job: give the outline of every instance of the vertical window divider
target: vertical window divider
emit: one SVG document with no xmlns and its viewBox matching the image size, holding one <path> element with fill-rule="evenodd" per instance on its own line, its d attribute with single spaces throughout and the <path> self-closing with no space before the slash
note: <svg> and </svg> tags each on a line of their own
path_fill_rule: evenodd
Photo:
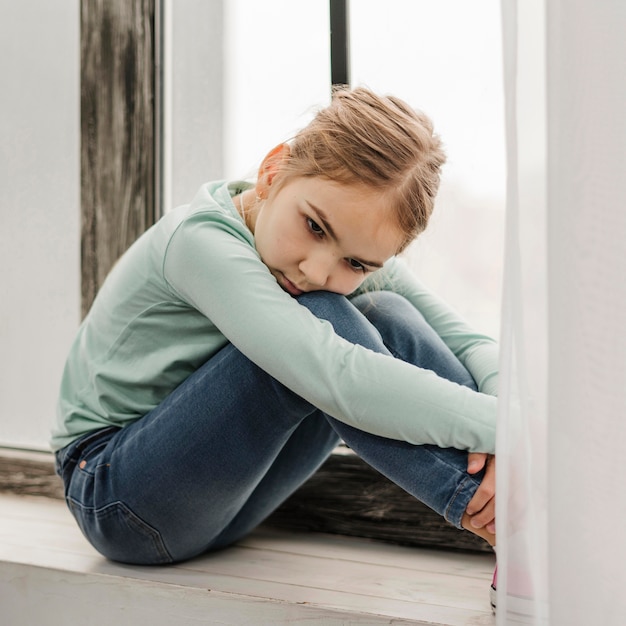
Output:
<svg viewBox="0 0 626 626">
<path fill-rule="evenodd" d="M 329 0 L 330 4 L 330 50 L 331 72 L 331 81 L 332 87 L 345 86 L 350 86 L 350 49 L 349 34 L 349 0 Z"/>
</svg>

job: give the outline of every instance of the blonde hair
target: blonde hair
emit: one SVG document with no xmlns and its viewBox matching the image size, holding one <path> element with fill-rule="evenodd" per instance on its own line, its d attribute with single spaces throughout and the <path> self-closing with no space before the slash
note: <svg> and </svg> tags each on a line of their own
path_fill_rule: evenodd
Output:
<svg viewBox="0 0 626 626">
<path fill-rule="evenodd" d="M 425 114 L 414 110 L 400 99 L 392 96 L 379 96 L 364 87 L 351 90 L 344 88 L 335 91 L 330 105 L 319 111 L 313 120 L 290 141 L 290 153 L 282 167 L 277 188 L 293 177 L 323 177 L 339 183 L 364 185 L 380 191 L 396 214 L 398 224 L 405 236 L 399 252 L 425 229 L 431 215 L 440 181 L 440 169 L 446 159 L 440 139 L 433 131 L 433 124 Z"/>
</svg>

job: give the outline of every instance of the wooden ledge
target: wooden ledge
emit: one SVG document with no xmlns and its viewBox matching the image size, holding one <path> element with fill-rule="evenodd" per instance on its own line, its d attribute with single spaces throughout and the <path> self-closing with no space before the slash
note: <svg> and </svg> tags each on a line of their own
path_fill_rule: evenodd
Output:
<svg viewBox="0 0 626 626">
<path fill-rule="evenodd" d="M 0 494 L 0 601 L 3 623 L 60 625 L 68 622 L 68 610 L 94 624 L 181 626 L 203 624 L 237 625 L 324 624 L 328 626 L 347 624 L 428 624 L 432 626 L 492 626 L 495 622 L 490 610 L 488 591 L 494 556 L 393 546 L 369 540 L 262 528 L 231 548 L 183 563 L 164 567 L 140 567 L 113 563 L 98 555 L 83 537 L 61 500 Z"/>
</svg>

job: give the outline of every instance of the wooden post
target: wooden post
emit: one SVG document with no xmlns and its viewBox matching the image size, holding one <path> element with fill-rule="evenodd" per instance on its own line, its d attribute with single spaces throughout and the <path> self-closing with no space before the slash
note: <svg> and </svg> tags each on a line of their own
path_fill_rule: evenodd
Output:
<svg viewBox="0 0 626 626">
<path fill-rule="evenodd" d="M 155 143 L 156 129 L 155 104 L 155 5 L 159 0 L 81 0 L 81 170 L 82 252 L 82 313 L 86 314 L 100 286 L 115 261 L 143 231 L 155 221 L 158 212 L 155 203 L 156 175 Z"/>
</svg>

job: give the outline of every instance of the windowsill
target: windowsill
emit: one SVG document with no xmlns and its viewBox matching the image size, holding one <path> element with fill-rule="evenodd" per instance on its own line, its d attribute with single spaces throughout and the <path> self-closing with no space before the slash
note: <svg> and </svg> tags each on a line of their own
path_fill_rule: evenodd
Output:
<svg viewBox="0 0 626 626">
<path fill-rule="evenodd" d="M 22 495 L 29 495 L 44 496 L 61 499 L 63 498 L 63 489 L 61 481 L 54 471 L 54 456 L 49 452 L 29 451 L 25 450 L 0 447 L 0 492 Z"/>
<path fill-rule="evenodd" d="M 62 501 L 56 499 L 0 494 L 0 598 L 7 623 L 61 623 L 69 603 L 75 614 L 98 615 L 100 622 L 168 624 L 216 623 L 225 624 L 269 624 L 300 623 L 349 624 L 353 623 L 382 624 L 421 623 L 446 626 L 495 624 L 489 607 L 488 588 L 494 562 L 493 555 L 461 553 L 394 546 L 362 539 L 262 528 L 232 548 L 181 564 L 164 567 L 136 567 L 112 563 L 99 556 L 84 539 Z"/>
</svg>

